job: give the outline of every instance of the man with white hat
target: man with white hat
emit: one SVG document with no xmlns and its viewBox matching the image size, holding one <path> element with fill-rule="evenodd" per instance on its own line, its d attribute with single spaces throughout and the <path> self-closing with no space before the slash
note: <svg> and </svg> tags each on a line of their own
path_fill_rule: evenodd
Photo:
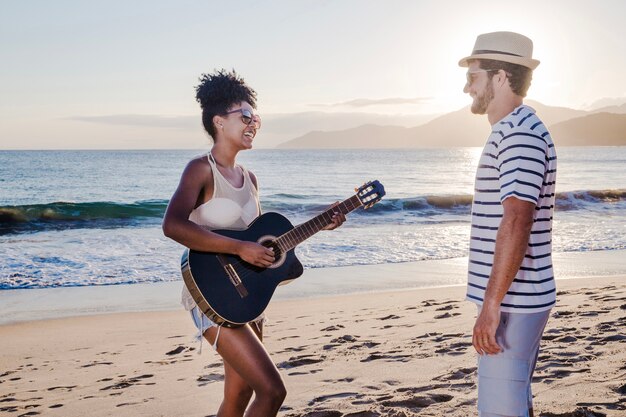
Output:
<svg viewBox="0 0 626 417">
<path fill-rule="evenodd" d="M 492 129 L 481 156 L 475 182 L 468 273 L 467 299 L 478 304 L 478 314 L 473 331 L 473 344 L 478 354 L 478 409 L 480 417 L 511 416 L 533 416 L 532 395 L 530 386 L 538 354 L 541 337 L 556 298 L 555 284 L 551 258 L 552 218 L 555 198 L 556 156 L 553 142 L 548 131 L 531 107 L 522 104 L 534 70 L 540 62 L 532 58 L 533 44 L 529 38 L 513 32 L 494 32 L 478 36 L 471 55 L 460 60 L 459 65 L 468 68 L 464 91 L 472 97 L 471 111 L 475 114 L 486 114 Z"/>
</svg>

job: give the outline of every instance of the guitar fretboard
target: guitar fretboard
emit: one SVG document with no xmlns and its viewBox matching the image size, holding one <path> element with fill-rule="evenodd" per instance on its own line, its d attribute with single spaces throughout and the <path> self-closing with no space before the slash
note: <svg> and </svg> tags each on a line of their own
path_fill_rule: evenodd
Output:
<svg viewBox="0 0 626 417">
<path fill-rule="evenodd" d="M 335 212 L 339 212 L 346 214 L 360 207 L 362 203 L 358 197 L 354 195 L 335 206 L 330 208 L 324 212 L 306 222 L 299 225 L 277 238 L 275 242 L 283 253 L 295 248 L 299 244 L 332 223 L 332 218 Z"/>
</svg>

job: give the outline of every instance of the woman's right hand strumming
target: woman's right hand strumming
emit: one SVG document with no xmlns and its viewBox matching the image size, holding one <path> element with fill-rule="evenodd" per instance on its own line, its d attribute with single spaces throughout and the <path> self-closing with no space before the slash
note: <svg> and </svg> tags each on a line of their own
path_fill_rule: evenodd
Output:
<svg viewBox="0 0 626 417">
<path fill-rule="evenodd" d="M 273 249 L 261 245 L 255 242 L 242 241 L 238 246 L 237 255 L 245 261 L 253 265 L 266 268 L 270 266 L 274 263 L 275 258 Z"/>
</svg>

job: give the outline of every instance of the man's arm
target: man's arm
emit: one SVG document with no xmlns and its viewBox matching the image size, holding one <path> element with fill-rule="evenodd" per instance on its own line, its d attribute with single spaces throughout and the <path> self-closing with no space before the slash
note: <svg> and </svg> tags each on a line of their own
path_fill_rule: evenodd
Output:
<svg viewBox="0 0 626 417">
<path fill-rule="evenodd" d="M 494 354 L 500 352 L 501 348 L 496 341 L 495 335 L 500 319 L 500 305 L 519 269 L 524 258 L 528 243 L 533 222 L 535 204 L 515 197 L 509 197 L 503 201 L 503 217 L 497 233 L 495 248 L 494 261 L 486 291 L 481 312 L 476 321 L 473 331 L 473 346 L 479 354 Z"/>
</svg>

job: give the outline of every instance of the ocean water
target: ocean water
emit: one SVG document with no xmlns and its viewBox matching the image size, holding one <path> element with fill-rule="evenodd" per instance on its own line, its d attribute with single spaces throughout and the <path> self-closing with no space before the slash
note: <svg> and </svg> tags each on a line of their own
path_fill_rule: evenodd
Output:
<svg viewBox="0 0 626 417">
<path fill-rule="evenodd" d="M 188 160 L 204 151 L 161 150 L 157 151 L 0 151 L 0 289 L 37 288 L 180 281 L 179 262 L 183 247 L 161 235 L 160 223 L 168 201 Z M 387 194 L 383 200 L 367 211 L 360 209 L 352 213 L 343 227 L 335 231 L 318 233 L 295 249 L 306 268 L 393 263 L 465 256 L 468 248 L 471 197 L 475 172 L 481 148 L 456 148 L 451 149 L 379 150 L 257 150 L 240 153 L 239 162 L 254 172 L 259 180 L 262 210 L 280 212 L 296 225 L 318 214 L 332 203 L 350 197 L 359 185 L 376 178 L 384 184 Z M 626 147 L 566 147 L 558 149 L 557 205 L 555 215 L 553 248 L 555 252 L 571 252 L 626 249 Z"/>
</svg>

